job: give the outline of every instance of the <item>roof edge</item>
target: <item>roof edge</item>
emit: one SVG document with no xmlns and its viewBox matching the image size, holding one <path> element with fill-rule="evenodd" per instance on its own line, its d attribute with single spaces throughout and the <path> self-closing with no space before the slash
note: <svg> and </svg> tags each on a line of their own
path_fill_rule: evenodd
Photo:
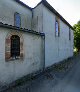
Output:
<svg viewBox="0 0 80 92">
<path fill-rule="evenodd" d="M 41 1 L 33 8 L 31 9 L 34 9 L 42 3 L 42 1 Z"/>
<path fill-rule="evenodd" d="M 6 24 L 3 24 L 1 21 L 0 23 L 0 27 L 12 29 L 17 30 L 23 32 L 31 33 L 36 35 L 45 36 L 45 34 L 40 32 L 36 32 L 36 31 L 23 28 L 21 28 L 14 26 Z"/>
<path fill-rule="evenodd" d="M 66 24 L 73 30 L 74 30 L 72 26 L 59 14 L 46 0 L 43 0 L 39 3 L 33 8 L 31 9 L 35 9 L 38 5 L 42 4 L 41 3 L 46 7 L 58 17 Z"/>
<path fill-rule="evenodd" d="M 32 11 L 32 8 L 27 5 L 21 1 L 19 0 L 12 0 L 14 1 L 27 8 Z"/>
<path fill-rule="evenodd" d="M 41 2 L 40 2 L 33 8 L 30 7 L 21 1 L 19 0 L 13 0 L 16 2 L 27 8 L 32 11 L 34 9 L 39 5 L 42 3 L 42 4 L 46 7 L 57 16 L 66 24 L 73 30 L 74 30 L 72 26 L 59 14 L 46 0 L 41 0 Z"/>
</svg>

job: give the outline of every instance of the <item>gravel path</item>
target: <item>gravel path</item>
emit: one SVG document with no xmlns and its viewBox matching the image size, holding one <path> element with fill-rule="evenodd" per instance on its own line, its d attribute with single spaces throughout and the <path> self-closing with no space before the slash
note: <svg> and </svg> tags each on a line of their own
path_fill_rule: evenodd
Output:
<svg viewBox="0 0 80 92">
<path fill-rule="evenodd" d="M 77 55 L 77 56 L 69 60 L 70 63 L 68 67 L 67 68 L 63 68 L 63 69 L 60 67 L 57 68 L 59 69 L 54 69 L 48 72 L 46 72 L 40 76 L 39 76 L 35 79 L 27 82 L 21 85 L 17 86 L 13 88 L 11 88 L 3 92 L 80 92 L 80 55 Z"/>
</svg>

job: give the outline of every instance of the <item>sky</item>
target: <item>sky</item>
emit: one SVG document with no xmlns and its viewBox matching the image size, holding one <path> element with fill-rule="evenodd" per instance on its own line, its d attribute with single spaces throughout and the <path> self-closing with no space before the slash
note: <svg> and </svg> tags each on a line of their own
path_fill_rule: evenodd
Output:
<svg viewBox="0 0 80 92">
<path fill-rule="evenodd" d="M 77 23 L 80 19 L 80 0 L 46 0 L 56 11 L 57 9 L 58 14 L 59 12 L 61 16 L 62 14 L 63 18 L 65 18 L 67 22 L 69 22 L 72 26 Z M 19 0 L 21 1 L 28 5 L 29 6 L 33 8 L 34 7 L 42 0 Z"/>
</svg>

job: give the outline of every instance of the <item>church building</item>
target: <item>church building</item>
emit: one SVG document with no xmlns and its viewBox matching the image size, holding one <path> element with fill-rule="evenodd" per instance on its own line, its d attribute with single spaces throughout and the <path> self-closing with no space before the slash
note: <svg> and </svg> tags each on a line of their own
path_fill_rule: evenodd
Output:
<svg viewBox="0 0 80 92">
<path fill-rule="evenodd" d="M 33 8 L 30 7 L 25 4 L 19 0 L 0 0 L 0 85 L 5 85 L 11 83 L 16 80 L 20 78 L 29 74 L 35 73 L 39 71 L 43 71 L 44 69 L 53 65 L 63 60 L 73 56 L 73 40 L 74 38 L 73 33 L 73 29 L 71 25 L 52 7 L 46 0 L 42 0 L 38 5 Z"/>
</svg>

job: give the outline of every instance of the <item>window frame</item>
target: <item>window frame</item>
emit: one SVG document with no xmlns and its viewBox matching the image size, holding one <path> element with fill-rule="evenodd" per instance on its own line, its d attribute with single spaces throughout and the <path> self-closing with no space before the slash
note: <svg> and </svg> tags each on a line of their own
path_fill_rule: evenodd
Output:
<svg viewBox="0 0 80 92">
<path fill-rule="evenodd" d="M 5 39 L 5 60 L 6 62 L 11 61 L 18 59 L 23 60 L 24 58 L 24 48 L 23 44 L 24 46 L 24 41 L 22 33 L 16 32 L 10 32 L 12 33 L 8 33 L 7 37 Z M 12 35 L 16 35 L 20 37 L 20 56 L 16 57 L 18 58 L 11 57 L 11 37 Z"/>
<path fill-rule="evenodd" d="M 14 14 L 14 26 L 18 27 L 16 24 L 16 15 L 19 15 L 20 19 L 20 24 L 19 29 L 21 26 L 21 17 L 20 13 L 16 12 Z"/>
<path fill-rule="evenodd" d="M 60 24 L 58 16 L 57 18 L 56 16 L 55 20 L 55 37 L 59 37 L 60 35 Z M 58 29 L 56 29 L 56 21 L 58 25 L 58 27 L 57 25 Z M 56 30 L 57 30 L 58 30 L 57 32 Z"/>
<path fill-rule="evenodd" d="M 11 48 L 10 49 L 12 50 L 10 52 L 11 52 L 11 57 L 16 59 L 17 58 L 20 57 L 20 37 L 18 35 L 13 35 L 11 36 Z M 16 41 L 19 41 L 17 44 Z M 15 39 L 12 38 L 15 37 Z M 14 45 L 16 45 L 14 46 Z M 15 47 L 15 46 L 17 46 Z M 19 43 L 19 44 L 18 43 Z M 17 48 L 17 49 L 16 49 Z M 14 49 L 14 50 L 13 50 Z"/>
</svg>

